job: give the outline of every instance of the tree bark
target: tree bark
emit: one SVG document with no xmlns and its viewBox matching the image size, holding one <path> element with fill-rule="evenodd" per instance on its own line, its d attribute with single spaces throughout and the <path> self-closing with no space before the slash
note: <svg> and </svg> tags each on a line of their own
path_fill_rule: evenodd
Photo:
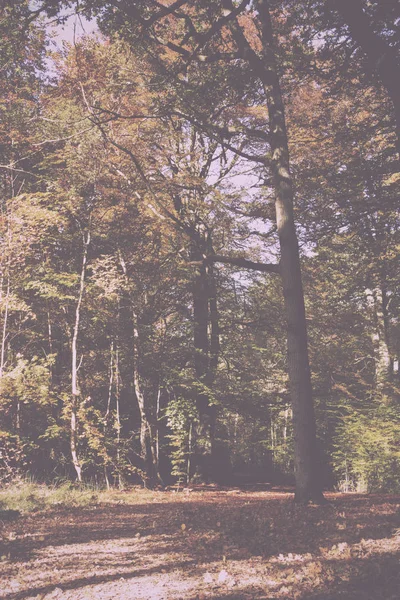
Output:
<svg viewBox="0 0 400 600">
<path fill-rule="evenodd" d="M 118 484 L 118 488 L 121 489 L 123 488 L 123 483 L 121 473 L 121 432 L 122 428 L 120 412 L 120 380 L 119 357 L 119 351 L 118 338 L 116 345 L 115 362 L 115 388 L 116 410 L 115 418 L 116 440 L 116 457 Z"/>
<path fill-rule="evenodd" d="M 10 291 L 10 277 L 8 272 L 7 277 L 6 291 L 4 301 L 2 332 L 1 340 L 0 363 L 0 379 L 2 378 L 5 366 L 6 347 L 7 337 L 8 313 L 9 309 Z M 3 281 L 1 281 L 1 286 L 3 285 Z M 0 300 L 4 300 L 1 297 Z"/>
<path fill-rule="evenodd" d="M 213 254 L 211 254 L 203 261 L 207 264 L 220 263 L 224 264 L 228 264 L 239 267 L 240 269 L 244 269 L 255 270 L 261 272 L 275 273 L 280 274 L 280 267 L 278 264 L 268 263 L 262 263 L 251 261 L 247 259 L 240 257 L 230 257 Z"/>
<path fill-rule="evenodd" d="M 144 466 L 144 485 L 148 488 L 152 488 L 158 484 L 163 484 L 159 471 L 156 445 L 157 443 L 157 426 L 156 419 L 153 413 L 152 405 L 147 393 L 144 390 L 140 374 L 140 339 L 138 317 L 132 306 L 131 299 L 127 298 L 127 303 L 132 321 L 133 335 L 133 354 L 132 359 L 133 377 L 133 386 L 140 415 L 140 438 L 141 456 Z M 129 282 L 127 267 L 121 252 L 119 250 L 119 261 L 126 281 Z M 118 420 L 119 418 L 119 406 L 118 408 Z"/>
<path fill-rule="evenodd" d="M 210 356 L 208 376 L 207 380 L 209 385 L 213 384 L 215 380 L 218 364 L 220 348 L 220 332 L 218 312 L 217 293 L 217 288 L 215 278 L 214 268 L 212 264 L 208 268 L 209 305 L 210 325 Z"/>
<path fill-rule="evenodd" d="M 385 291 L 382 286 L 376 286 L 371 293 L 371 297 L 374 314 L 374 330 L 372 335 L 372 339 L 374 347 L 375 361 L 375 380 L 376 392 L 380 401 L 385 404 L 389 399 L 390 393 L 390 382 L 392 366 L 392 362 L 389 348 L 387 330 L 387 323 Z"/>
<path fill-rule="evenodd" d="M 140 414 L 140 435 L 141 455 L 144 461 L 145 467 L 145 476 L 144 483 L 146 488 L 153 488 L 158 483 L 162 483 L 158 467 L 156 444 L 157 435 L 156 433 L 157 427 L 154 422 L 154 417 L 151 413 L 151 407 L 148 406 L 148 401 L 141 382 L 139 372 L 139 334 L 137 317 L 133 310 L 132 314 L 133 324 L 133 376 L 134 388 Z"/>
<path fill-rule="evenodd" d="M 78 376 L 77 348 L 80 324 L 80 313 L 85 287 L 85 283 L 87 259 L 91 236 L 89 230 L 85 238 L 83 234 L 83 251 L 82 264 L 80 278 L 80 285 L 78 299 L 75 311 L 75 322 L 73 332 L 71 348 L 72 353 L 71 376 L 72 382 L 71 386 L 72 390 L 71 412 L 70 425 L 70 447 L 72 460 L 76 473 L 78 482 L 82 482 L 82 468 L 78 453 L 78 446 L 77 415 L 79 407 L 80 391 Z"/>
<path fill-rule="evenodd" d="M 114 341 L 112 338 L 110 345 L 110 355 L 109 378 L 109 382 L 107 404 L 106 412 L 104 416 L 103 422 L 104 426 L 104 435 L 107 436 L 108 430 L 108 425 L 111 412 L 111 406 L 112 394 L 114 383 Z M 106 459 L 104 465 L 104 474 L 105 478 L 106 486 L 109 491 L 110 488 L 110 482 L 108 474 L 108 467 Z"/>
<path fill-rule="evenodd" d="M 192 428 L 192 446 L 194 450 L 193 472 L 189 477 L 199 481 L 208 481 L 212 476 L 212 458 L 214 450 L 216 415 L 216 407 L 210 403 L 208 388 L 213 384 L 214 378 L 210 370 L 209 316 L 209 277 L 207 266 L 202 262 L 204 254 L 194 241 L 191 248 L 191 260 L 197 264 L 192 287 L 193 301 L 193 325 L 194 361 L 196 377 L 198 384 L 198 388 L 196 392 L 196 404 L 199 416 L 199 422 L 197 426 Z M 217 356 L 215 320 L 216 310 L 216 297 L 213 301 L 214 325 L 214 336 L 212 340 L 214 353 L 213 361 L 215 362 Z"/>
<path fill-rule="evenodd" d="M 11 267 L 10 263 L 12 247 L 11 245 L 12 239 L 11 215 L 6 206 L 5 217 L 7 224 L 6 242 L 7 246 L 4 249 L 4 254 L 6 257 L 5 265 L 0 263 L 1 274 L 0 277 L 0 309 L 3 314 L 3 319 L 1 340 L 0 361 L 0 380 L 3 376 L 6 362 L 7 333 L 9 309 L 11 292 L 11 283 L 10 279 Z M 5 294 L 3 294 L 3 287 L 5 284 Z"/>
<path fill-rule="evenodd" d="M 271 151 L 271 165 L 275 190 L 275 201 L 277 228 L 281 253 L 280 267 L 287 324 L 288 337 L 287 341 L 289 384 L 293 414 L 296 489 L 295 500 L 303 504 L 310 500 L 320 502 L 324 500 L 318 475 L 317 460 L 316 429 L 308 351 L 308 343 L 299 251 L 293 211 L 294 194 L 290 166 L 287 134 L 284 107 L 277 70 L 272 27 L 268 4 L 267 0 L 258 0 L 259 17 L 262 27 L 263 57 L 263 68 L 259 70 L 267 102 L 269 117 L 269 135 Z"/>
</svg>

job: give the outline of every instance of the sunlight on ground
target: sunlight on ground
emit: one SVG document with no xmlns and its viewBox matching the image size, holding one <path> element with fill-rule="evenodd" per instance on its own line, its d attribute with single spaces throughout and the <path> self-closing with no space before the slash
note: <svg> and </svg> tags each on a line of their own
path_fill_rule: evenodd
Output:
<svg viewBox="0 0 400 600">
<path fill-rule="evenodd" d="M 400 549 L 399 518 L 400 498 L 333 495 L 330 507 L 294 507 L 287 494 L 271 494 L 267 492 L 231 494 L 225 491 L 187 494 L 153 493 L 136 494 L 136 502 L 120 504 L 121 493 L 113 494 L 113 503 L 39 511 L 3 525 L 3 547 L 0 568 L 2 600 L 37 599 L 58 600 L 101 599 L 200 600 L 205 598 L 244 599 L 293 598 L 397 600 Z"/>
</svg>

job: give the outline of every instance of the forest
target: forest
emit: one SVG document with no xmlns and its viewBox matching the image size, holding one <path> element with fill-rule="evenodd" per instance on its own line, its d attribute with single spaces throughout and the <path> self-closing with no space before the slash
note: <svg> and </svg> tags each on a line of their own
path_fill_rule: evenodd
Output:
<svg viewBox="0 0 400 600">
<path fill-rule="evenodd" d="M 400 4 L 395 0 L 0 0 L 0 600 L 398 600 L 400 585 L 400 210 Z"/>
<path fill-rule="evenodd" d="M 118 491 L 135 484 L 150 489 L 201 484 L 230 485 L 257 482 L 294 486 L 297 502 L 323 502 L 323 492 L 400 492 L 400 282 L 400 162 L 400 5 L 394 0 L 77 0 L 2 0 L 0 16 L 0 316 L 0 487 L 27 476 L 41 483 L 76 481 Z M 54 31 L 71 18 L 97 24 L 95 32 L 57 44 Z"/>
</svg>

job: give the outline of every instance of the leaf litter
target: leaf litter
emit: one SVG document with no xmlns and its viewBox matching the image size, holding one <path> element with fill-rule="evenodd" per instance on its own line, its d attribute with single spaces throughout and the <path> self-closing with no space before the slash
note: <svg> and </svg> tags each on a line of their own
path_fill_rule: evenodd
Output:
<svg viewBox="0 0 400 600">
<path fill-rule="evenodd" d="M 239 599 L 398 600 L 400 587 L 400 497 L 384 495 L 328 494 L 329 506 L 294 506 L 291 494 L 278 491 L 249 491 L 197 488 L 188 495 L 171 491 L 138 493 L 133 497 L 117 491 L 109 496 L 109 501 L 84 508 L 64 508 L 58 505 L 55 509 L 18 516 L 14 521 L 0 521 L 1 548 L 0 553 L 0 600 L 170 600 Z"/>
</svg>

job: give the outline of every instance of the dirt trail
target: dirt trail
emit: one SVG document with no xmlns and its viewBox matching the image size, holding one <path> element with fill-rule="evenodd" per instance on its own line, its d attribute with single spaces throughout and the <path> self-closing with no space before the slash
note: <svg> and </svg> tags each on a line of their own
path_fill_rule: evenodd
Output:
<svg viewBox="0 0 400 600">
<path fill-rule="evenodd" d="M 123 493 L 115 493 L 115 502 L 82 509 L 56 509 L 24 516 L 1 526 L 0 600 L 34 599 L 57 600 L 143 600 L 260 599 L 400 600 L 400 496 L 327 495 L 331 505 L 324 507 L 296 507 L 288 493 L 226 491 L 157 492 L 134 504 L 124 504 Z"/>
</svg>

